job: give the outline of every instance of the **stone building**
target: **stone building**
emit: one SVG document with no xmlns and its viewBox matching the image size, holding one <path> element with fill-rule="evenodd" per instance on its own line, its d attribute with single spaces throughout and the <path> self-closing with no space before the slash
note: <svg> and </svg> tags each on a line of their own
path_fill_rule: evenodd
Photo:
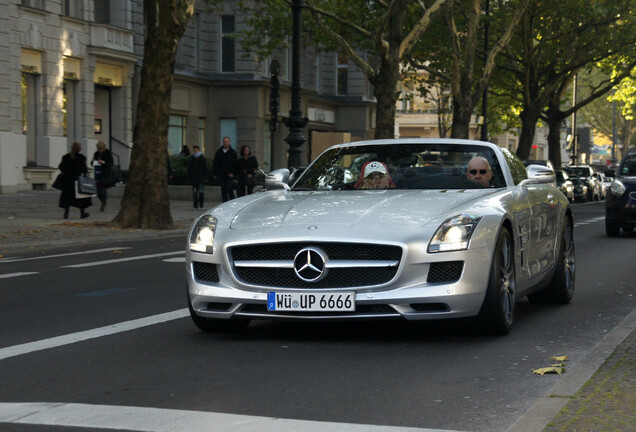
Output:
<svg viewBox="0 0 636 432">
<path fill-rule="evenodd" d="M 0 102 L 0 193 L 14 193 L 25 190 L 49 188 L 61 158 L 75 141 L 82 142 L 84 154 L 91 155 L 98 140 L 106 143 L 123 169 L 129 166 L 140 68 L 143 62 L 143 0 L 6 0 L 0 3 Z M 280 117 L 290 115 L 291 51 L 283 46 L 272 58 L 262 59 L 244 52 L 236 35 L 246 26 L 247 15 L 233 0 L 225 2 L 219 11 L 209 13 L 206 1 L 197 1 L 196 9 L 178 49 L 171 104 L 169 152 L 178 153 L 182 145 L 200 145 L 209 158 L 215 153 L 223 136 L 230 136 L 235 147 L 249 144 L 266 171 L 287 165 L 286 128 L 278 121 L 279 128 L 271 137 L 269 129 L 269 64 L 274 58 L 280 62 Z M 308 141 L 303 147 L 303 161 L 308 161 L 328 144 L 343 139 L 368 138 L 373 136 L 375 105 L 371 87 L 358 69 L 331 52 L 322 52 L 310 47 L 303 50 L 301 63 L 302 109 L 309 122 L 304 134 Z"/>
</svg>

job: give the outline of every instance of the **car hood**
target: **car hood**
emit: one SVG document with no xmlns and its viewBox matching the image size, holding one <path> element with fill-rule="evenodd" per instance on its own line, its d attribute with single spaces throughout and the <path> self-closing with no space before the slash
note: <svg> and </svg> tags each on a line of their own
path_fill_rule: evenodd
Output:
<svg viewBox="0 0 636 432">
<path fill-rule="evenodd" d="M 355 226 L 379 226 L 395 228 L 420 227 L 434 220 L 451 216 L 454 211 L 460 212 L 468 205 L 480 206 L 485 204 L 483 197 L 496 193 L 496 189 L 478 190 L 392 190 L 370 191 L 335 191 L 291 192 L 277 191 L 250 202 L 240 209 L 232 219 L 231 229 L 242 229 L 269 226 L 337 224 Z"/>
</svg>

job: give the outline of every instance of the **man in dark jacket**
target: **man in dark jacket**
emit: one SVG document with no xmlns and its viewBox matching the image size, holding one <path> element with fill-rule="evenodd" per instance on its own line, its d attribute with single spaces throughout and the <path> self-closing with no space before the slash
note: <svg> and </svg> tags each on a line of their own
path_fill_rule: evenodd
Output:
<svg viewBox="0 0 636 432">
<path fill-rule="evenodd" d="M 213 178 L 220 180 L 222 200 L 224 202 L 235 198 L 233 190 L 233 183 L 237 172 L 238 160 L 237 153 L 231 147 L 230 142 L 230 138 L 226 136 L 223 139 L 223 145 L 216 153 L 213 164 Z"/>
<path fill-rule="evenodd" d="M 204 187 L 208 174 L 206 159 L 201 152 L 199 146 L 193 146 L 193 151 L 188 162 L 187 171 L 187 177 L 189 182 L 192 186 L 193 196 L 193 208 L 203 208 L 204 202 Z"/>
</svg>

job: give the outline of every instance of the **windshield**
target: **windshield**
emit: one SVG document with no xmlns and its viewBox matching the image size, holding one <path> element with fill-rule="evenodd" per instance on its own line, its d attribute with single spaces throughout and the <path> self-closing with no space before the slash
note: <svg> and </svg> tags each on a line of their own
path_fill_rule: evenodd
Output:
<svg viewBox="0 0 636 432">
<path fill-rule="evenodd" d="M 343 190 L 366 189 L 467 189 L 487 187 L 504 187 L 505 182 L 500 166 L 492 149 L 477 145 L 471 146 L 463 145 L 406 143 L 402 144 L 352 146 L 331 149 L 322 154 L 302 175 L 294 185 L 293 190 Z"/>
<path fill-rule="evenodd" d="M 620 175 L 627 176 L 636 176 L 636 155 L 630 155 L 625 158 L 625 159 L 622 164 L 620 172 Z"/>
<path fill-rule="evenodd" d="M 572 175 L 574 175 L 582 177 L 587 177 L 591 174 L 589 174 L 589 169 L 586 167 L 570 167 L 566 170 Z"/>
</svg>

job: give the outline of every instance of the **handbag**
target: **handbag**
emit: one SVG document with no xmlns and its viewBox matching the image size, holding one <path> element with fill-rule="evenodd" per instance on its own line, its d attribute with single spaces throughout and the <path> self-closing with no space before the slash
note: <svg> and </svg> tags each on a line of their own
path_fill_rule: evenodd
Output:
<svg viewBox="0 0 636 432">
<path fill-rule="evenodd" d="M 84 176 L 80 176 L 77 182 L 76 181 L 77 187 L 77 193 L 84 194 L 92 196 L 95 196 L 97 192 L 96 183 L 94 178 Z"/>
<path fill-rule="evenodd" d="M 64 189 L 63 188 L 63 174 L 61 173 L 59 174 L 58 174 L 52 185 L 52 188 L 60 190 Z"/>
<path fill-rule="evenodd" d="M 113 186 L 121 181 L 120 172 L 117 166 L 113 166 L 107 169 L 102 172 L 102 177 L 99 182 L 101 187 L 109 188 Z"/>
</svg>

